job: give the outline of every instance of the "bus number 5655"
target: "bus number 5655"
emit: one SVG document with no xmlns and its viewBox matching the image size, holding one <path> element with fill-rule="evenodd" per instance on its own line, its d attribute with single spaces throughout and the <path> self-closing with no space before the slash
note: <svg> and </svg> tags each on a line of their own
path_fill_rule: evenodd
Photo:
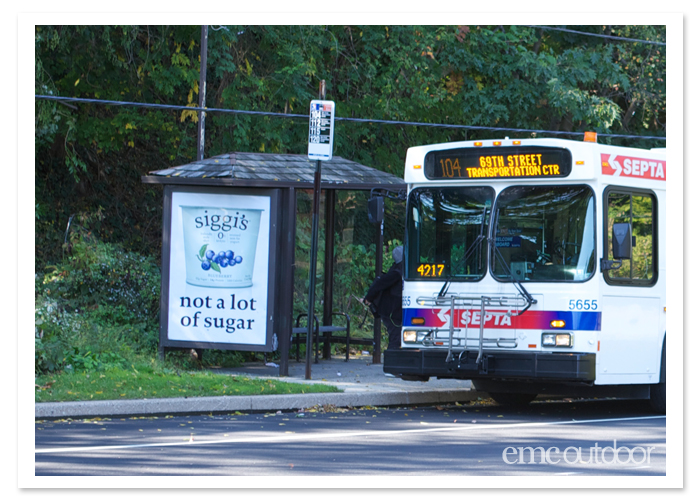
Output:
<svg viewBox="0 0 700 500">
<path fill-rule="evenodd" d="M 584 300 L 580 299 L 576 300 L 572 299 L 569 302 L 569 310 L 597 310 L 598 307 L 597 300 L 590 300 L 588 299 Z"/>
</svg>

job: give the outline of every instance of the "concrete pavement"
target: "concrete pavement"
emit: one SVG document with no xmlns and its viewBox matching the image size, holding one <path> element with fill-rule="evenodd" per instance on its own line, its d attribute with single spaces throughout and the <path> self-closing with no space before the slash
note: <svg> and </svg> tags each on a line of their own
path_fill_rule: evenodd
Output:
<svg viewBox="0 0 700 500">
<path fill-rule="evenodd" d="M 431 379 L 427 382 L 411 382 L 385 376 L 381 364 L 371 364 L 371 355 L 357 355 L 346 362 L 344 356 L 312 364 L 310 381 L 305 379 L 305 363 L 290 361 L 289 377 L 278 377 L 279 369 L 259 362 L 232 369 L 210 369 L 214 372 L 280 380 L 293 383 L 316 383 L 333 385 L 341 389 L 343 393 L 325 393 L 184 398 L 174 398 L 46 403 L 35 403 L 35 418 L 79 418 L 145 416 L 246 411 L 262 411 L 295 410 L 327 405 L 342 407 L 420 405 L 471 401 L 487 395 L 473 391 L 469 381 Z"/>
</svg>

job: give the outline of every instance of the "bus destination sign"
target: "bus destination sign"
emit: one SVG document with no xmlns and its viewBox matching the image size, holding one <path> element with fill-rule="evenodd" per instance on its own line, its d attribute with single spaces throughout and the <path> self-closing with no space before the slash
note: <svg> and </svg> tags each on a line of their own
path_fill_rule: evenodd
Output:
<svg viewBox="0 0 700 500">
<path fill-rule="evenodd" d="M 547 147 L 521 146 L 517 147 L 464 148 L 429 152 L 425 158 L 425 176 L 430 179 L 474 180 L 486 179 L 529 178 L 555 178 L 568 176 L 571 172 L 572 164 L 571 153 L 566 149 Z"/>
</svg>

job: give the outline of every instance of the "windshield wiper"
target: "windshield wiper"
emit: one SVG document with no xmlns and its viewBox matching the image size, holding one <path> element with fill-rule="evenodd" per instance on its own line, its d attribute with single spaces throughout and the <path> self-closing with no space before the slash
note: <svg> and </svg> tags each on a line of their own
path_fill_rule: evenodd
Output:
<svg viewBox="0 0 700 500">
<path fill-rule="evenodd" d="M 503 267 L 508 270 L 512 282 L 520 294 L 527 302 L 527 306 L 515 316 L 518 316 L 522 314 L 533 305 L 537 303 L 537 300 L 532 297 L 522 284 L 515 276 L 510 266 L 506 263 L 505 259 L 498 248 L 495 243 L 495 238 L 489 238 L 489 247 L 493 246 L 495 256 L 497 255 Z M 497 208 L 495 215 L 494 222 L 494 227 L 496 227 L 499 211 Z M 495 271 L 495 264 L 493 268 Z"/>
<path fill-rule="evenodd" d="M 494 241 L 493 246 L 495 255 L 497 254 L 504 268 L 509 270 L 509 274 L 514 285 L 518 290 L 520 294 L 524 297 L 528 304 L 522 311 L 517 314 L 518 316 L 522 314 L 529 308 L 533 305 L 537 303 L 537 300 L 532 297 L 519 280 L 518 280 L 510 269 L 500 251 L 496 246 Z M 490 238 L 489 242 L 493 241 Z"/>
<path fill-rule="evenodd" d="M 486 218 L 486 204 L 484 206 L 480 228 L 480 234 L 476 237 L 474 241 L 467 250 L 464 255 L 455 266 L 456 269 L 461 266 L 474 252 L 478 248 L 480 248 L 479 243 L 485 239 L 484 233 L 484 229 Z M 450 273 L 437 296 L 440 298 L 444 297 L 455 274 Z"/>
<path fill-rule="evenodd" d="M 461 266 L 471 255 L 477 247 L 478 244 L 486 238 L 483 235 L 479 235 L 474 241 L 461 260 L 459 261 L 455 267 Z M 447 291 L 449 285 L 455 274 L 449 274 L 445 282 L 438 295 L 438 297 L 444 297 Z"/>
</svg>

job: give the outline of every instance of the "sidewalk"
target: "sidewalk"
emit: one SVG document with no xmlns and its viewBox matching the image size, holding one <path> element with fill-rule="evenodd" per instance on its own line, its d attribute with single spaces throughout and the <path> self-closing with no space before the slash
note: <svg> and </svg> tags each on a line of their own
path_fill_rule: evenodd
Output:
<svg viewBox="0 0 700 500">
<path fill-rule="evenodd" d="M 305 380 L 305 362 L 290 361 L 289 377 L 278 377 L 279 369 L 273 366 L 266 366 L 261 362 L 247 364 L 243 367 L 232 369 L 211 369 L 215 372 L 281 380 L 294 383 L 316 383 L 334 385 L 343 393 L 325 393 L 274 395 L 147 399 L 139 400 L 119 400 L 53 403 L 35 403 L 35 418 L 78 418 L 146 416 L 244 411 L 262 411 L 295 410 L 321 405 L 333 405 L 338 407 L 389 406 L 417 405 L 471 401 L 484 395 L 473 390 L 469 381 L 432 379 L 427 382 L 416 382 L 386 377 L 381 364 L 372 364 L 370 355 L 352 357 L 347 363 L 343 357 L 311 363 L 311 380 Z"/>
</svg>

